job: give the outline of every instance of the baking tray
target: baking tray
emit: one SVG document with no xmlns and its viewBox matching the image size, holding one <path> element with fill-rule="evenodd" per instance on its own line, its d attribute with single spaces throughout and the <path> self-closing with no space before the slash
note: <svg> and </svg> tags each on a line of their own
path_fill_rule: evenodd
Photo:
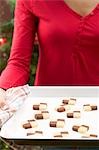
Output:
<svg viewBox="0 0 99 150">
<path fill-rule="evenodd" d="M 86 86 L 88 87 L 75 86 L 71 87 L 61 86 L 53 86 L 55 87 L 49 86 L 33 86 L 35 87 L 30 87 L 31 93 L 30 95 L 21 108 L 13 117 L 4 124 L 1 130 L 0 135 L 3 139 L 12 141 L 12 140 L 17 144 L 27 144 L 31 145 L 52 146 L 71 146 L 71 142 L 72 142 L 72 146 L 91 146 L 96 145 L 94 146 L 99 146 L 99 122 L 98 116 L 99 112 L 99 87 L 92 87 Z M 33 105 L 33 104 L 37 104 L 40 103 L 47 103 L 48 107 L 47 109 L 50 113 L 50 119 L 44 120 L 37 120 L 38 126 L 38 127 L 32 129 L 33 133 L 36 129 L 36 131 L 43 131 L 44 134 L 39 136 L 38 135 L 26 136 L 27 132 L 31 132 L 31 129 L 23 129 L 22 125 L 26 120 L 30 119 L 34 119 L 34 115 L 36 111 L 32 109 Z M 63 113 L 56 112 L 55 108 L 59 106 L 61 103 L 63 99 L 69 99 L 72 98 L 76 98 L 76 105 L 72 106 L 71 110 L 68 110 L 69 112 L 77 110 L 81 110 L 81 118 L 66 118 L 66 113 L 68 112 L 61 112 Z M 96 138 L 90 137 L 92 138 L 82 138 L 82 134 L 79 133 L 71 130 L 73 125 L 88 125 L 90 128 L 88 132 L 92 134 L 96 134 L 98 137 Z M 49 127 L 49 124 L 50 120 L 55 120 L 55 118 L 58 119 L 64 119 L 65 117 L 65 124 L 64 128 L 54 128 Z M 94 111 L 86 112 L 83 111 L 83 105 L 85 104 L 94 104 L 98 106 L 98 110 Z M 63 138 L 54 138 L 53 135 L 54 134 L 63 131 L 68 131 L 69 135 Z"/>
</svg>

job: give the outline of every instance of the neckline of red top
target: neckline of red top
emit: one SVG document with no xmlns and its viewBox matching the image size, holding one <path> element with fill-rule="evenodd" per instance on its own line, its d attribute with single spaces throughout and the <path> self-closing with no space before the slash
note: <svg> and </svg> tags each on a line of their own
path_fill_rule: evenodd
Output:
<svg viewBox="0 0 99 150">
<path fill-rule="evenodd" d="M 99 11 L 99 3 L 90 11 L 92 12 L 90 12 L 84 16 L 83 16 L 77 12 L 77 11 L 72 9 L 64 0 L 62 0 L 63 4 L 65 9 L 68 9 L 68 11 L 77 17 L 81 19 L 84 19 L 89 17 L 95 14 L 98 9 Z"/>
</svg>

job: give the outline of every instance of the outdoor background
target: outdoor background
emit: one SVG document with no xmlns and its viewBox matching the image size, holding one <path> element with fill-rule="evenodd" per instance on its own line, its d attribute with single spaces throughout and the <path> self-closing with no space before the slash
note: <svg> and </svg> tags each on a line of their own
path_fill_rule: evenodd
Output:
<svg viewBox="0 0 99 150">
<path fill-rule="evenodd" d="M 9 57 L 10 50 L 12 42 L 14 25 L 13 25 L 15 4 L 15 0 L 0 0 L 0 75 L 2 71 L 5 67 L 7 63 L 7 61 Z M 38 53 L 38 42 L 37 37 L 36 35 L 33 49 L 33 53 L 31 65 L 31 71 L 29 85 L 33 85 L 35 77 L 36 67 L 37 67 Z M 5 144 L 1 141 L 0 142 L 0 150 L 9 150 L 10 148 Z M 25 40 L 24 42 L 26 42 Z"/>
</svg>

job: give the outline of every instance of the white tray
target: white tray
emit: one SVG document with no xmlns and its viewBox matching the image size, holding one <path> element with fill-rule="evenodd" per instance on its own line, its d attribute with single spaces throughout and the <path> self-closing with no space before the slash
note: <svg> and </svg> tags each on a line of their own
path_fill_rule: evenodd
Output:
<svg viewBox="0 0 99 150">
<path fill-rule="evenodd" d="M 4 124 L 1 130 L 0 135 L 2 137 L 8 139 L 14 139 L 14 140 L 18 139 L 23 140 L 29 139 L 36 140 L 34 139 L 49 140 L 57 140 L 53 136 L 54 133 L 58 131 L 68 131 L 69 133 L 70 134 L 66 137 L 58 140 L 89 140 L 94 140 L 98 141 L 99 139 L 99 119 L 98 120 L 99 113 L 99 87 L 67 87 L 62 86 L 62 87 L 57 86 L 52 87 L 39 86 L 35 87 L 30 87 L 31 93 L 30 97 L 27 99 L 21 109 L 9 120 Z M 38 123 L 38 127 L 33 129 L 33 131 L 38 130 L 43 131 L 43 136 L 27 136 L 26 134 L 28 130 L 29 129 L 24 129 L 22 128 L 22 124 L 25 120 L 32 119 L 34 116 L 35 111 L 32 108 L 33 104 L 37 103 L 39 102 L 46 102 L 48 105 L 48 109 L 47 109 L 50 113 L 50 118 L 63 119 L 65 118 L 65 126 L 63 129 L 59 128 L 53 128 L 49 127 L 49 125 L 50 119 L 37 121 Z M 66 112 L 62 113 L 57 112 L 55 111 L 55 107 L 62 102 L 63 98 L 64 100 L 66 98 L 76 98 L 77 100 L 76 105 L 72 107 L 72 110 L 80 110 L 81 112 L 81 118 L 79 119 L 71 118 L 67 118 L 66 116 Z M 90 127 L 88 133 L 95 134 L 97 134 L 98 136 L 97 138 L 82 138 L 82 136 L 79 132 L 72 131 L 72 126 L 75 125 L 87 125 Z M 98 110 L 97 111 L 85 112 L 83 110 L 83 105 L 86 104 L 95 104 L 98 106 Z"/>
</svg>

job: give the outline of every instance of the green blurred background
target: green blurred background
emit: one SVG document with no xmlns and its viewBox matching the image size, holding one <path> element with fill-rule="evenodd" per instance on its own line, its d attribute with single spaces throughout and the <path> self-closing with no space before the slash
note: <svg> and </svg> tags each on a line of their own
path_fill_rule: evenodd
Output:
<svg viewBox="0 0 99 150">
<path fill-rule="evenodd" d="M 14 26 L 13 22 L 14 18 L 15 1 L 16 0 L 0 0 L 0 75 L 2 71 L 5 67 L 7 63 L 7 61 L 9 57 L 12 41 L 12 38 Z M 33 49 L 33 54 L 31 64 L 31 72 L 30 76 L 29 85 L 33 85 L 35 77 L 36 70 L 38 58 L 38 41 L 36 36 Z M 10 150 L 10 148 L 5 144 L 1 141 L 0 142 L 0 150 Z M 24 42 L 26 42 L 25 40 Z"/>
<path fill-rule="evenodd" d="M 13 27 L 14 29 L 13 22 L 14 12 L 15 4 L 15 0 L 0 0 L 1 5 L 0 6 L 0 36 L 1 42 L 3 39 L 3 43 L 0 44 L 0 75 L 2 71 L 5 67 L 7 63 L 7 61 L 9 57 L 10 50 L 12 41 Z M 34 48 L 33 53 L 31 65 L 31 71 L 29 85 L 33 85 L 35 76 L 36 69 L 38 57 L 38 44 L 37 37 L 35 37 L 35 40 L 33 50 Z M 6 13 L 5 11 L 6 9 Z M 10 10 L 10 14 L 9 12 Z M 25 40 L 24 42 L 26 42 Z"/>
</svg>

